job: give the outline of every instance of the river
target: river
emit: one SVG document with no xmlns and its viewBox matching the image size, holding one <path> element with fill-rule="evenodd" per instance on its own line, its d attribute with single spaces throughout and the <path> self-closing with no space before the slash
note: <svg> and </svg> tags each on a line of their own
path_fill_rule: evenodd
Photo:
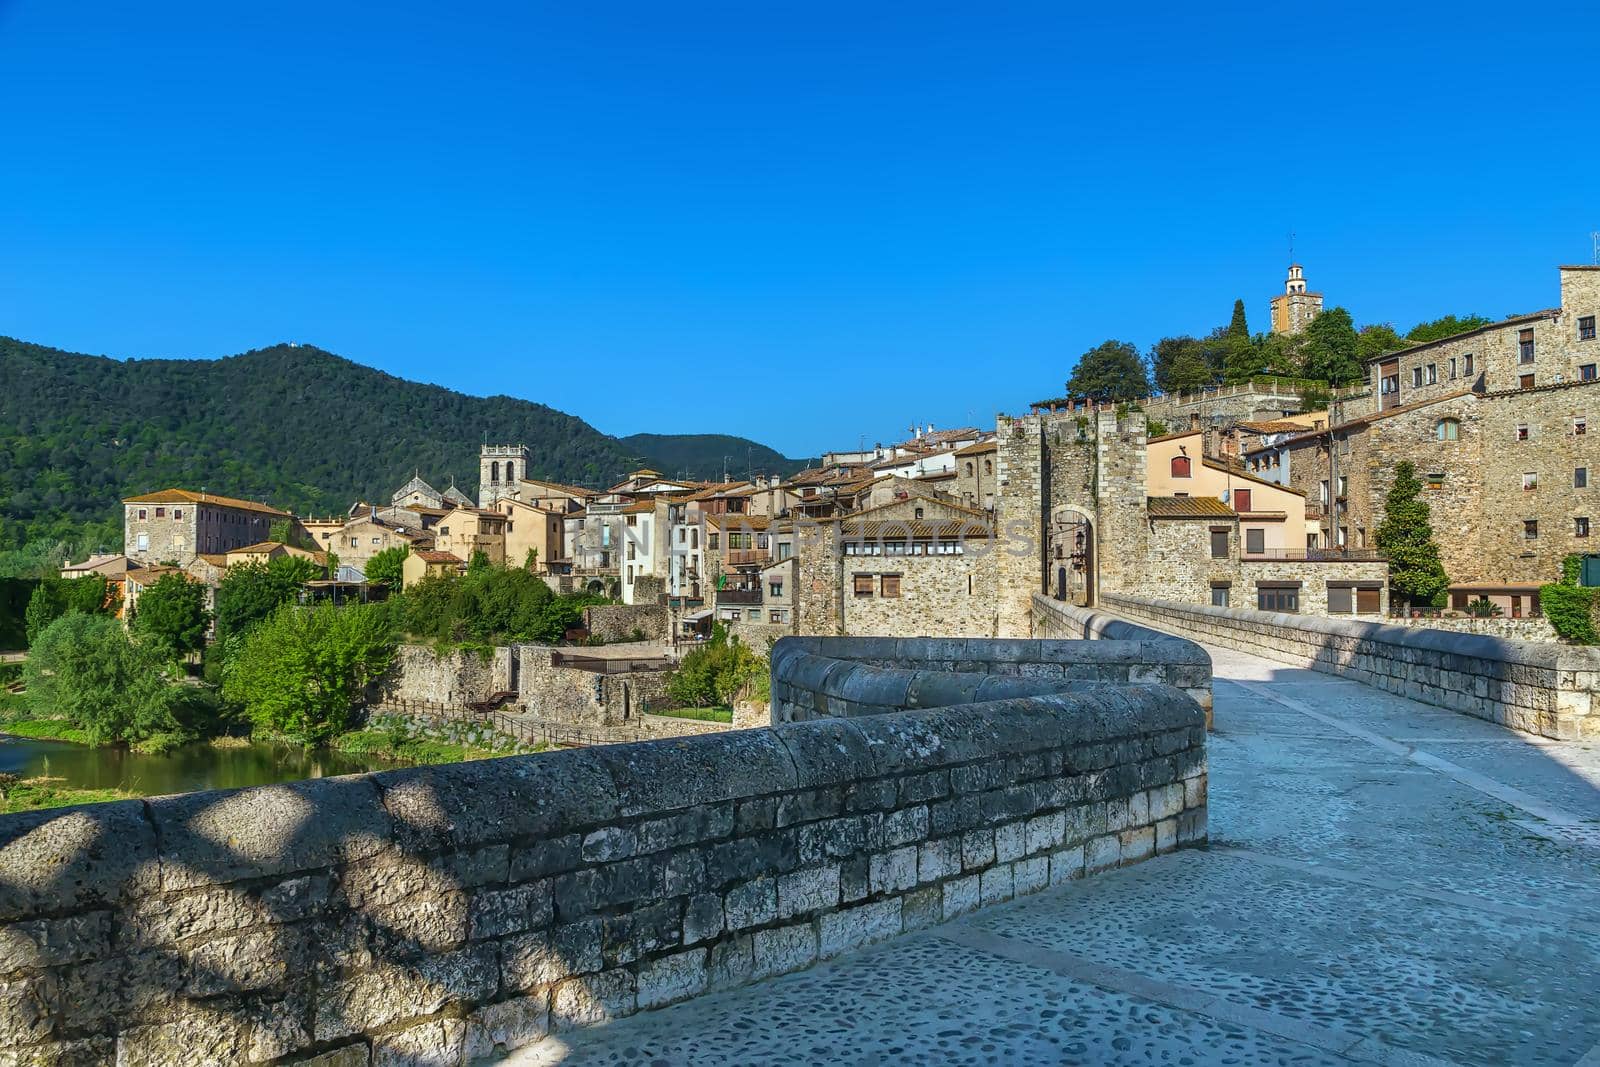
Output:
<svg viewBox="0 0 1600 1067">
<path fill-rule="evenodd" d="M 289 745 L 252 742 L 246 746 L 222 748 L 203 743 L 188 745 L 160 755 L 136 753 L 115 745 L 96 748 L 61 741 L 29 739 L 0 734 L 0 773 L 16 774 L 23 778 L 46 776 L 60 779 L 63 788 L 116 789 L 147 796 L 257 785 L 385 769 L 405 765 L 370 757 Z"/>
</svg>

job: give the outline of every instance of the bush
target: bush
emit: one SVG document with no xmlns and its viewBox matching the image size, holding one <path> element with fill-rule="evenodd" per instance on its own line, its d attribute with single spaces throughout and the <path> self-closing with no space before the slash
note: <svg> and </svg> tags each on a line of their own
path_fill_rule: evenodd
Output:
<svg viewBox="0 0 1600 1067">
<path fill-rule="evenodd" d="M 731 704 L 741 693 L 762 687 L 768 662 L 735 637 L 729 637 L 725 628 L 719 623 L 714 629 L 711 641 L 687 653 L 668 683 L 668 694 L 676 706 L 692 708 Z"/>
<path fill-rule="evenodd" d="M 1465 610 L 1469 616 L 1477 618 L 1490 618 L 1497 617 L 1503 614 L 1503 609 L 1486 597 L 1481 597 L 1467 603 Z"/>
<path fill-rule="evenodd" d="M 311 560 L 296 556 L 281 556 L 266 563 L 254 562 L 231 567 L 219 585 L 216 596 L 218 637 L 222 638 L 244 633 L 273 614 L 280 606 L 294 600 L 306 582 L 316 578 L 321 571 Z"/>
<path fill-rule="evenodd" d="M 363 573 L 369 583 L 382 583 L 394 590 L 401 587 L 403 565 L 410 552 L 409 546 L 401 545 L 382 550 L 369 559 Z"/>
<path fill-rule="evenodd" d="M 92 614 L 113 612 L 116 606 L 116 598 L 108 589 L 108 583 L 102 575 L 91 575 L 83 578 L 67 579 L 52 577 L 41 579 L 33 590 L 25 611 L 25 623 L 27 639 L 30 646 L 51 623 L 70 613 Z"/>
<path fill-rule="evenodd" d="M 205 607 L 206 587 L 182 574 L 165 574 L 138 598 L 136 611 L 130 621 L 130 629 L 170 660 L 176 660 L 205 646 L 206 630 L 211 617 Z"/>
<path fill-rule="evenodd" d="M 1541 586 L 1540 601 L 1543 613 L 1559 636 L 1574 642 L 1587 645 L 1600 644 L 1600 634 L 1596 630 L 1594 617 L 1596 589 L 1578 586 L 1581 569 L 1581 556 L 1569 555 L 1562 560 L 1562 581 Z"/>
<path fill-rule="evenodd" d="M 485 565 L 463 576 L 441 575 L 427 577 L 388 601 L 397 626 L 411 635 L 448 644 L 473 643 L 498 644 L 510 641 L 537 641 L 551 644 L 562 639 L 567 630 L 580 626 L 582 608 L 603 600 L 587 595 L 557 596 L 543 580 L 522 569 Z"/>
</svg>

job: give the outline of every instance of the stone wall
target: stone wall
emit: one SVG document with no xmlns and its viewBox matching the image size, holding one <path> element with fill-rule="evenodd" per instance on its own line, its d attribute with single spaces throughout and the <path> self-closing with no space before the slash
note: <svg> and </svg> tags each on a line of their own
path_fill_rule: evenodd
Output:
<svg viewBox="0 0 1600 1067">
<path fill-rule="evenodd" d="M 442 654 L 427 646 L 405 645 L 398 649 L 393 666 L 377 686 L 379 700 L 440 704 L 450 707 L 460 707 L 470 702 L 481 701 L 496 693 L 511 690 L 510 650 L 504 647 L 496 648 L 487 660 L 472 650 L 456 650 Z"/>
<path fill-rule="evenodd" d="M 591 636 L 597 636 L 608 642 L 632 641 L 635 631 L 642 632 L 644 640 L 665 639 L 668 635 L 668 615 L 666 607 L 658 603 L 636 603 L 631 605 L 613 604 L 591 606 L 583 609 L 583 625 Z M 635 596 L 639 595 L 639 582 L 645 581 L 642 576 L 635 584 Z"/>
<path fill-rule="evenodd" d="M 1206 840 L 1206 768 L 1201 711 L 1178 691 L 1135 686 L 702 736 L 0 817 L 0 1045 L 18 1062 L 218 1063 L 455 1064 L 498 1055 L 556 1033 L 783 972 L 1084 875 Z"/>
<path fill-rule="evenodd" d="M 1085 641 L 1084 623 L 1078 621 L 1072 640 L 993 640 L 946 638 L 790 638 L 779 642 L 772 653 L 773 677 L 771 719 L 773 723 L 880 714 L 956 703 L 1048 694 L 1100 687 L 1160 683 L 1183 691 L 1209 714 L 1211 706 L 1211 662 L 1205 651 L 1190 641 L 1138 627 L 1110 635 L 1114 640 Z M 1060 637 L 1074 629 L 1071 617 L 1105 619 L 1062 605 Z M 1041 595 L 1035 598 L 1047 605 L 1056 604 Z"/>
<path fill-rule="evenodd" d="M 1466 713 L 1530 733 L 1566 740 L 1600 736 L 1600 708 L 1596 707 L 1595 690 L 1600 684 L 1600 649 L 1507 640 L 1493 637 L 1315 617 L 1207 607 L 1110 595 L 1103 600 L 1107 610 L 1175 634 L 1356 680 L 1412 699 Z"/>
<path fill-rule="evenodd" d="M 1518 618 L 1501 617 L 1483 618 L 1464 616 L 1443 617 L 1393 617 L 1383 620 L 1389 625 L 1484 635 L 1520 641 L 1563 643 L 1548 619 L 1542 616 Z"/>
<path fill-rule="evenodd" d="M 665 699 L 670 670 L 645 670 L 606 674 L 552 664 L 556 651 L 547 646 L 524 644 L 513 647 L 519 666 L 518 702 L 528 714 L 540 720 L 571 725 L 596 726 L 621 726 L 631 724 L 650 707 L 657 706 Z"/>
<path fill-rule="evenodd" d="M 845 556 L 842 560 L 844 590 L 842 599 L 843 633 L 855 635 L 924 635 L 992 637 L 996 634 L 996 574 L 998 563 L 997 547 L 984 537 L 965 541 L 962 555 L 888 556 Z M 852 582 L 857 575 L 873 576 L 872 596 L 855 596 Z M 899 597 L 882 597 L 882 574 L 899 575 Z"/>
</svg>

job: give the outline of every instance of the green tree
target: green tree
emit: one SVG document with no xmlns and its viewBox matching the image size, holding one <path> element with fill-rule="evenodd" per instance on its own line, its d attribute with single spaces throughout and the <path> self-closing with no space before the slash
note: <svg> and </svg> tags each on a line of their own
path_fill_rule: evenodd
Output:
<svg viewBox="0 0 1600 1067">
<path fill-rule="evenodd" d="M 1117 401 L 1138 399 L 1151 392 L 1146 369 L 1134 345 L 1109 339 L 1081 356 L 1066 387 L 1070 397 Z"/>
<path fill-rule="evenodd" d="M 1336 387 L 1350 384 L 1361 379 L 1362 367 L 1359 356 L 1359 342 L 1349 311 L 1336 306 L 1316 316 L 1304 331 L 1304 366 L 1303 373 L 1305 377 L 1324 381 Z"/>
<path fill-rule="evenodd" d="M 138 742 L 178 732 L 173 712 L 176 699 L 175 688 L 166 680 L 157 651 L 133 643 L 120 622 L 108 616 L 72 612 L 51 623 L 36 639 L 24 668 L 28 705 L 39 716 L 64 718 L 85 731 L 92 745 L 118 741 Z"/>
<path fill-rule="evenodd" d="M 1478 315 L 1459 316 L 1447 315 L 1438 319 L 1420 323 L 1406 334 L 1406 341 L 1410 344 L 1420 344 L 1440 339 L 1479 328 L 1491 324 L 1492 320 Z"/>
<path fill-rule="evenodd" d="M 368 686 L 389 669 L 397 644 L 383 605 L 353 605 L 340 608 L 325 603 L 308 609 L 285 604 L 247 634 L 222 671 L 224 697 L 242 706 L 256 726 L 308 744 L 321 744 L 350 727 Z"/>
<path fill-rule="evenodd" d="M 1429 506 L 1421 497 L 1422 487 L 1411 461 L 1402 461 L 1395 467 L 1395 478 L 1386 500 L 1384 517 L 1375 532 L 1376 545 L 1389 559 L 1391 592 L 1400 594 L 1409 605 L 1443 606 L 1450 581 L 1441 563 L 1439 549 L 1433 539 Z"/>
<path fill-rule="evenodd" d="M 394 589 L 399 588 L 402 583 L 402 570 L 404 561 L 410 554 L 409 546 L 399 545 L 379 551 L 369 559 L 364 573 L 368 582 L 385 584 Z"/>
<path fill-rule="evenodd" d="M 218 635 L 223 638 L 242 633 L 269 616 L 281 605 L 293 600 L 307 582 L 317 577 L 320 569 L 309 560 L 296 556 L 281 556 L 266 563 L 254 562 L 231 567 L 220 583 L 216 597 Z"/>
<path fill-rule="evenodd" d="M 488 554 L 483 549 L 475 549 L 470 555 L 467 565 L 467 575 L 480 575 L 484 573 L 490 568 L 491 564 Z"/>
<path fill-rule="evenodd" d="M 1243 299 L 1236 299 L 1227 333 L 1229 338 L 1242 341 L 1249 341 L 1251 336 L 1247 323 L 1245 305 Z"/>
<path fill-rule="evenodd" d="M 524 561 L 523 566 L 525 570 L 533 571 L 537 569 L 539 551 L 536 545 L 528 548 Z"/>
<path fill-rule="evenodd" d="M 719 624 L 714 628 L 711 640 L 686 654 L 668 684 L 668 696 L 679 707 L 699 707 L 731 704 L 734 698 L 747 689 L 759 689 L 757 676 L 766 670 L 766 661 L 734 636 L 730 638 L 725 627 Z"/>
<path fill-rule="evenodd" d="M 139 596 L 136 609 L 130 621 L 130 628 L 139 637 L 150 642 L 169 659 L 176 659 L 203 648 L 210 616 L 205 606 L 206 592 L 205 586 L 180 574 L 165 574 Z"/>
<path fill-rule="evenodd" d="M 30 645 L 51 623 L 70 613 L 92 614 L 114 612 L 117 598 L 109 591 L 106 579 L 98 574 L 80 578 L 66 579 L 53 576 L 41 579 L 31 596 L 24 613 L 27 637 Z"/>
<path fill-rule="evenodd" d="M 1380 356 L 1399 351 L 1415 343 L 1399 336 L 1391 325 L 1384 323 L 1365 326 L 1358 333 L 1358 358 L 1363 364 L 1367 361 Z"/>
<path fill-rule="evenodd" d="M 1164 338 L 1156 342 L 1149 353 L 1149 361 L 1156 388 L 1165 393 L 1178 393 L 1194 391 L 1211 384 L 1215 380 L 1202 343 L 1189 335 Z"/>
</svg>

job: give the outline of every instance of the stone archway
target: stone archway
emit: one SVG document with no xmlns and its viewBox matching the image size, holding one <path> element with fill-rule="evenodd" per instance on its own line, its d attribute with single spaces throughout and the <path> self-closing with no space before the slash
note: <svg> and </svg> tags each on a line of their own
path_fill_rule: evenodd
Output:
<svg viewBox="0 0 1600 1067">
<path fill-rule="evenodd" d="M 1052 514 L 1048 532 L 1046 578 L 1048 595 L 1058 600 L 1067 601 L 1079 606 L 1088 606 L 1094 603 L 1096 571 L 1094 553 L 1095 540 L 1092 520 L 1086 512 L 1074 506 L 1058 507 Z"/>
</svg>

